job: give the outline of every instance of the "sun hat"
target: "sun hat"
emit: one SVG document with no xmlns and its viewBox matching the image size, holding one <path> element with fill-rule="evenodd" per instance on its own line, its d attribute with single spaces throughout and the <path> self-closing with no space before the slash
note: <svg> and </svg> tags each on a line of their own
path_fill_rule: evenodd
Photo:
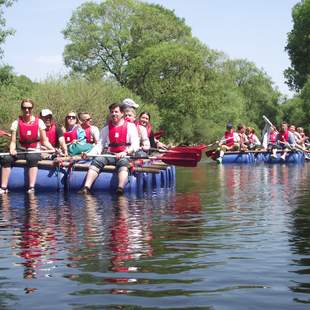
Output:
<svg viewBox="0 0 310 310">
<path fill-rule="evenodd" d="M 135 102 L 135 101 L 129 98 L 125 98 L 122 102 L 121 106 L 122 105 L 125 108 L 130 107 L 135 108 L 135 109 L 139 107 L 140 106 L 136 103 Z"/>
<path fill-rule="evenodd" d="M 51 110 L 47 109 L 42 109 L 40 113 L 41 116 L 44 117 L 49 115 L 53 115 Z"/>
</svg>

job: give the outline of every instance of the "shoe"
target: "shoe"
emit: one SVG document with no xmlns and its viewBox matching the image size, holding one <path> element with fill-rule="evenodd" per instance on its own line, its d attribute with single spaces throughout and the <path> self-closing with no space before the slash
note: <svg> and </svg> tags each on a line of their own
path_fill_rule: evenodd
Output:
<svg viewBox="0 0 310 310">
<path fill-rule="evenodd" d="M 283 155 L 279 158 L 281 158 L 281 160 L 285 161 L 285 159 L 286 159 L 284 155 Z"/>
<path fill-rule="evenodd" d="M 6 188 L 0 188 L 0 195 L 5 194 L 9 193 L 8 192 L 8 189 Z"/>
<path fill-rule="evenodd" d="M 123 195 L 124 193 L 124 189 L 120 187 L 119 186 L 116 190 L 116 194 L 119 195 Z"/>
<path fill-rule="evenodd" d="M 271 159 L 277 159 L 277 156 L 275 154 L 271 154 Z"/>
<path fill-rule="evenodd" d="M 222 157 L 218 157 L 216 160 L 218 164 L 221 164 L 222 162 Z"/>
<path fill-rule="evenodd" d="M 29 189 L 27 191 L 28 194 L 35 193 L 35 188 L 33 187 L 29 187 Z"/>
<path fill-rule="evenodd" d="M 85 186 L 79 190 L 78 193 L 81 194 L 90 194 L 91 192 L 90 193 L 90 188 L 89 188 Z"/>
</svg>

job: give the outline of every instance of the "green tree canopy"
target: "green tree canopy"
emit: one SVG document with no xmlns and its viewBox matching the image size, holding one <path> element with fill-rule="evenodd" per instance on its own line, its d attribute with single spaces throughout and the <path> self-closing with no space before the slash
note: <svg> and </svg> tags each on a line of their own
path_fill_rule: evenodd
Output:
<svg viewBox="0 0 310 310">
<path fill-rule="evenodd" d="M 12 5 L 15 0 L 0 0 L 0 46 L 3 45 L 3 44 L 8 36 L 14 34 L 14 30 L 6 28 L 6 21 L 4 17 L 4 13 L 3 9 Z M 4 57 L 3 56 L 3 50 L 4 49 L 0 48 L 0 58 Z"/>
<path fill-rule="evenodd" d="M 310 71 L 310 0 L 302 0 L 301 2 L 296 4 L 293 8 L 292 12 L 293 24 L 293 28 L 288 34 L 288 42 L 285 48 L 289 55 L 291 62 L 291 67 L 287 68 L 284 73 L 287 81 L 288 86 L 293 90 L 300 91 L 306 82 Z"/>
<path fill-rule="evenodd" d="M 144 48 L 155 45 L 161 42 L 172 42 L 180 40 L 185 36 L 190 35 L 190 28 L 185 25 L 184 21 L 176 17 L 174 13 L 157 5 L 141 3 L 135 0 L 109 0 L 99 3 L 87 2 L 79 7 L 73 14 L 63 33 L 65 38 L 69 41 L 64 50 L 64 56 L 65 64 L 74 71 L 84 74 L 88 74 L 95 71 L 100 77 L 113 77 L 122 85 L 126 85 L 126 68 L 132 59 L 141 53 Z"/>
</svg>

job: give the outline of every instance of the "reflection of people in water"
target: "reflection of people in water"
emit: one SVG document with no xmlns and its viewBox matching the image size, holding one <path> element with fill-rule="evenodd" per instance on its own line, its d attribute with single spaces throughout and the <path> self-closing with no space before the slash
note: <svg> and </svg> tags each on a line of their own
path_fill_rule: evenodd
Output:
<svg viewBox="0 0 310 310">
<path fill-rule="evenodd" d="M 145 217 L 143 213 L 143 209 L 139 207 L 139 210 L 135 209 L 135 205 L 128 206 L 128 199 L 124 196 L 118 197 L 117 203 L 114 207 L 114 217 L 111 218 L 112 222 L 111 228 L 110 247 L 112 253 L 110 270 L 119 273 L 126 272 L 133 272 L 137 271 L 138 267 L 132 265 L 136 260 L 142 256 L 150 256 L 153 254 L 150 242 L 151 240 L 151 225 L 147 223 L 148 217 Z M 114 277 L 107 279 L 111 282 L 118 283 L 125 283 L 138 281 L 134 278 L 122 277 Z M 124 294 L 127 292 L 123 290 L 114 289 L 112 293 L 119 294 Z"/>
<path fill-rule="evenodd" d="M 24 225 L 21 231 L 20 241 L 18 245 L 21 251 L 17 254 L 24 259 L 23 266 L 25 267 L 24 272 L 24 278 L 29 279 L 36 278 L 37 276 L 38 269 L 48 261 L 50 262 L 49 257 L 55 254 L 56 245 L 55 244 L 56 240 L 55 235 L 55 223 L 50 222 L 46 225 L 43 225 L 39 214 L 37 197 L 32 193 L 25 196 L 25 209 L 26 211 L 24 221 Z M 28 293 L 32 292 L 36 289 L 31 288 L 27 288 L 24 290 Z M 48 216 L 47 220 L 50 221 L 52 217 Z"/>
</svg>

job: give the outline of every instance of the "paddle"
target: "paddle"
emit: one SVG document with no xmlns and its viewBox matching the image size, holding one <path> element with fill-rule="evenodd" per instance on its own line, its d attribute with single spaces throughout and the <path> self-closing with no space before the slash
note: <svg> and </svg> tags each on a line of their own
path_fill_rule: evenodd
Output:
<svg viewBox="0 0 310 310">
<path fill-rule="evenodd" d="M 153 160 L 159 160 L 169 165 L 172 165 L 186 167 L 196 167 L 198 162 L 200 161 L 201 157 L 199 154 L 195 153 L 188 153 L 177 152 L 173 153 L 166 153 L 154 156 L 128 156 L 124 157 L 127 158 L 131 160 L 148 159 Z M 71 157 L 67 159 L 62 159 L 65 160 L 79 160 L 86 159 L 92 157 L 101 157 L 114 158 L 117 156 L 114 154 L 106 154 L 94 155 L 84 154 L 87 156 L 83 157 Z"/>
<path fill-rule="evenodd" d="M 34 150 L 32 151 L 25 151 L 17 152 L 16 156 L 17 155 L 28 154 L 38 154 L 45 153 L 49 153 L 51 154 L 56 152 L 53 150 Z M 0 153 L 0 156 L 7 156 L 12 155 L 8 152 L 4 153 Z"/>
</svg>

